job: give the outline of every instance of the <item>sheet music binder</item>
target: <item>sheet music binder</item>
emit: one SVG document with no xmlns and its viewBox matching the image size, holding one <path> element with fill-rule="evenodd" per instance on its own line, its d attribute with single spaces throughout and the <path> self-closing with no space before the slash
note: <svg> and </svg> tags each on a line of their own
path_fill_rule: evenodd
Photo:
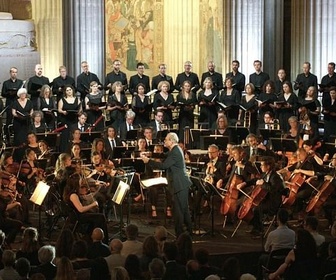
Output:
<svg viewBox="0 0 336 280">
<path fill-rule="evenodd" d="M 126 183 L 121 180 L 120 181 L 116 190 L 112 198 L 112 201 L 117 204 L 119 205 L 122 204 L 127 193 L 130 189 L 130 186 Z"/>
<path fill-rule="evenodd" d="M 163 177 L 159 177 L 155 178 L 152 178 L 144 180 L 141 181 L 142 187 L 146 189 L 147 188 L 149 188 L 153 186 L 165 184 L 166 186 L 168 183 L 167 178 Z"/>
<path fill-rule="evenodd" d="M 229 142 L 229 138 L 228 136 L 216 135 L 211 135 L 207 136 L 201 136 L 200 139 L 200 148 L 203 149 L 208 149 L 208 147 L 212 144 L 216 144 L 221 150 L 225 150 L 227 145 Z"/>
<path fill-rule="evenodd" d="M 298 148 L 298 146 L 295 140 L 291 139 L 279 138 L 272 138 L 268 139 L 270 140 L 274 151 L 278 151 L 295 152 Z"/>
</svg>

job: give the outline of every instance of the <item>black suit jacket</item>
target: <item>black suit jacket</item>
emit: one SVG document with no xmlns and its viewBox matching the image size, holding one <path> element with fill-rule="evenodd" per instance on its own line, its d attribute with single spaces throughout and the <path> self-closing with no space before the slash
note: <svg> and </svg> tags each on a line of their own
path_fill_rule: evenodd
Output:
<svg viewBox="0 0 336 280">
<path fill-rule="evenodd" d="M 78 122 L 70 126 L 70 133 L 71 133 L 76 129 L 80 129 L 78 125 Z M 89 125 L 88 124 L 84 124 L 84 133 L 89 127 Z"/>
<path fill-rule="evenodd" d="M 149 92 L 150 90 L 150 85 L 149 76 L 143 74 L 141 78 L 138 74 L 135 75 L 130 77 L 129 88 L 130 93 L 133 95 L 136 89 L 136 86 L 141 83 L 144 84 L 145 88 L 145 92 Z"/>
<path fill-rule="evenodd" d="M 55 279 L 57 270 L 56 266 L 50 263 L 46 263 L 38 266 L 34 269 L 32 270 L 32 274 L 36 273 L 40 273 L 44 275 L 46 279 L 47 280 L 51 280 Z"/>
<path fill-rule="evenodd" d="M 109 157 L 109 159 L 112 159 L 113 157 L 113 150 L 111 145 L 111 141 L 106 137 L 107 138 L 104 138 L 105 145 L 105 149 L 106 153 Z M 118 138 L 115 138 L 116 146 L 122 146 L 122 142 L 120 138 L 116 137 Z"/>
<path fill-rule="evenodd" d="M 149 162 L 150 167 L 160 169 L 166 170 L 166 174 L 168 183 L 168 188 L 171 193 L 174 194 L 189 188 L 192 184 L 192 183 L 186 171 L 186 167 L 183 152 L 179 146 L 175 145 L 167 154 L 166 159 L 162 163 L 151 160 Z"/>
<path fill-rule="evenodd" d="M 119 128 L 120 132 L 119 133 L 120 139 L 125 140 L 127 136 L 127 130 L 128 132 L 126 122 L 125 120 L 124 122 L 122 122 Z M 137 124 L 136 126 L 134 123 L 132 125 L 134 130 L 140 128 Z"/>
<path fill-rule="evenodd" d="M 162 279 L 165 280 L 172 280 L 170 279 L 178 280 L 182 280 L 187 279 L 186 272 L 186 267 L 180 264 L 179 264 L 175 261 L 168 261 L 166 264 L 166 270 L 164 275 Z"/>
</svg>

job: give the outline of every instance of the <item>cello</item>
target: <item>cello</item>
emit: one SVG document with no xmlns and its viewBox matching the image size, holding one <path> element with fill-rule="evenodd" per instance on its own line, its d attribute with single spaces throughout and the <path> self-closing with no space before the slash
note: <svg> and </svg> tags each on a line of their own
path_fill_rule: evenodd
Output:
<svg viewBox="0 0 336 280">
<path fill-rule="evenodd" d="M 229 214 L 234 215 L 237 208 L 237 202 L 239 191 L 238 193 L 237 185 L 243 182 L 242 178 L 236 174 L 235 173 L 237 167 L 235 164 L 234 167 L 231 172 L 231 174 L 227 183 L 225 187 L 226 193 L 222 201 L 220 209 L 220 213 L 225 216 Z"/>
<path fill-rule="evenodd" d="M 312 211 L 313 211 L 314 214 L 318 214 L 320 211 L 322 206 L 328 198 L 333 192 L 335 188 L 334 184 L 333 186 L 334 177 L 330 178 L 332 179 L 326 180 L 325 180 L 321 186 L 319 191 L 316 194 L 309 202 L 306 208 L 306 212 L 308 213 Z"/>
</svg>

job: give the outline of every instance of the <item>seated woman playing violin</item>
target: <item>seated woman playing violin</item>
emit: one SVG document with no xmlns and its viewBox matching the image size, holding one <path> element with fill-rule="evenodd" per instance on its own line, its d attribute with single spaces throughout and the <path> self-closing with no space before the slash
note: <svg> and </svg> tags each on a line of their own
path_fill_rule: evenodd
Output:
<svg viewBox="0 0 336 280">
<path fill-rule="evenodd" d="M 94 192 L 94 198 L 98 201 L 99 207 L 99 213 L 103 213 L 107 201 L 111 200 L 110 190 L 111 186 L 111 177 L 115 175 L 115 170 L 111 170 L 115 166 L 110 166 L 103 163 L 101 156 L 99 152 L 93 152 L 91 159 L 92 164 L 91 167 L 91 173 L 85 178 L 92 179 L 87 182 L 91 191 Z"/>
<path fill-rule="evenodd" d="M 98 208 L 98 202 L 94 201 L 88 205 L 84 206 L 80 200 L 80 196 L 87 193 L 87 185 L 83 183 L 83 179 L 79 174 L 75 173 L 68 178 L 65 190 L 64 189 L 63 199 L 69 206 L 74 212 L 69 213 L 69 218 L 73 221 L 77 220 L 81 223 L 89 224 L 88 233 L 89 237 L 95 227 L 101 228 L 104 232 L 104 243 L 108 243 L 108 236 L 107 223 L 105 217 L 102 213 L 91 213 L 89 212 L 91 209 Z"/>
<path fill-rule="evenodd" d="M 272 216 L 276 214 L 281 204 L 282 200 L 282 193 L 284 189 L 284 183 L 280 175 L 276 171 L 274 158 L 270 157 L 264 157 L 261 162 L 261 168 L 262 172 L 261 179 L 255 178 L 246 182 L 242 182 L 236 186 L 239 190 L 245 187 L 254 186 L 254 188 L 250 197 L 247 197 L 243 203 L 243 207 L 247 207 L 243 210 L 248 211 L 252 211 L 253 217 L 251 221 L 250 221 L 253 227 L 251 234 L 259 236 L 262 231 L 262 214 L 267 213 L 267 215 Z M 246 209 L 250 205 L 252 205 L 251 209 Z M 257 206 L 257 202 L 261 201 Z"/>
<path fill-rule="evenodd" d="M 15 175 L 13 175 L 4 171 L 0 171 L 0 187 L 1 185 L 0 192 L 0 196 L 7 200 L 9 208 L 7 211 L 10 218 L 18 220 L 22 222 L 27 225 L 31 224 L 29 220 L 30 216 L 29 215 L 29 203 L 27 197 L 20 193 L 18 191 L 16 187 L 17 181 L 18 181 Z"/>
</svg>

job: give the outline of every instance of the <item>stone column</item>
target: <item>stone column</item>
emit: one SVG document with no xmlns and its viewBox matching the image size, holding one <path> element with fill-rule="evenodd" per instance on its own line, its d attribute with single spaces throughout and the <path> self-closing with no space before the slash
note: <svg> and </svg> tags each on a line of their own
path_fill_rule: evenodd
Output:
<svg viewBox="0 0 336 280">
<path fill-rule="evenodd" d="M 99 79 L 103 82 L 105 76 L 104 67 L 105 48 L 104 43 L 104 0 L 99 0 L 95 1 L 89 0 L 63 0 L 63 14 L 64 18 L 63 25 L 63 47 L 64 63 L 68 68 L 70 75 L 75 77 L 81 73 L 81 61 L 86 60 L 90 66 L 90 71 L 98 75 Z"/>
</svg>

